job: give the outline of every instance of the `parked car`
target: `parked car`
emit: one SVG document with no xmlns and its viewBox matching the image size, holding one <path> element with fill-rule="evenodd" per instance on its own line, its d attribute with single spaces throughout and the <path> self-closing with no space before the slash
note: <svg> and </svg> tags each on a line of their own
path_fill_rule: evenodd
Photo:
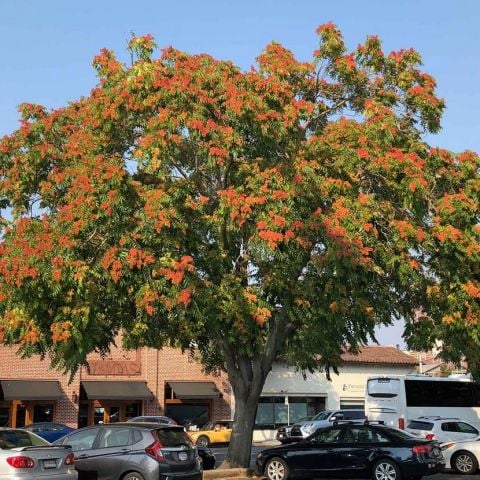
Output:
<svg viewBox="0 0 480 480">
<path fill-rule="evenodd" d="M 284 480 L 295 477 L 349 477 L 371 478 L 378 480 L 420 479 L 424 475 L 441 472 L 444 467 L 444 460 L 438 442 L 414 437 L 410 434 L 401 430 L 383 425 L 358 422 L 338 422 L 329 427 L 317 430 L 313 435 L 301 441 L 264 450 L 258 456 L 256 462 L 257 472 L 270 480 Z"/>
<path fill-rule="evenodd" d="M 165 416 L 138 416 L 127 420 L 127 422 L 144 423 L 156 423 L 160 424 L 177 425 L 177 422 L 173 419 L 169 417 Z"/>
<path fill-rule="evenodd" d="M 441 446 L 445 460 L 446 468 L 453 468 L 457 473 L 470 475 L 475 473 L 479 470 L 480 452 L 480 436 L 475 439 L 471 440 L 465 440 L 454 442 L 447 442 L 442 444 Z"/>
<path fill-rule="evenodd" d="M 291 430 L 294 424 L 293 422 L 292 424 L 281 427 L 277 429 L 276 434 L 276 439 L 282 443 L 288 443 L 296 440 L 292 439 L 291 436 Z M 300 419 L 295 423 L 299 423 L 304 422 L 310 420 L 314 417 L 312 416 L 308 416 Z"/>
<path fill-rule="evenodd" d="M 231 436 L 233 424 L 233 420 L 220 420 L 209 422 L 198 431 L 188 433 L 197 446 L 201 446 L 205 447 L 211 444 L 222 443 L 229 443 Z"/>
<path fill-rule="evenodd" d="M 75 429 L 68 426 L 64 424 L 51 422 L 43 422 L 39 423 L 34 423 L 23 427 L 23 429 L 32 432 L 51 443 L 69 433 L 73 432 Z"/>
<path fill-rule="evenodd" d="M 36 479 L 53 480 L 77 480 L 78 474 L 74 467 L 74 455 L 68 446 L 53 446 L 45 440 L 31 432 L 22 429 L 0 428 L 0 478 L 30 480 Z"/>
<path fill-rule="evenodd" d="M 475 427 L 469 423 L 458 418 L 452 418 L 436 416 L 422 416 L 418 418 L 411 420 L 406 427 L 406 431 L 418 436 L 433 440 L 437 440 L 439 443 L 460 441 L 475 438 L 480 435 L 480 431 Z"/>
<path fill-rule="evenodd" d="M 216 462 L 216 458 L 214 454 L 210 448 L 206 447 L 197 446 L 197 450 L 200 457 L 202 461 L 203 470 L 207 470 L 214 469 L 215 467 Z"/>
<path fill-rule="evenodd" d="M 305 420 L 294 424 L 290 432 L 291 440 L 296 441 L 306 438 L 320 428 L 324 428 L 330 426 L 334 421 L 345 420 L 361 420 L 366 418 L 364 410 L 360 409 L 341 409 L 337 410 L 321 411 L 309 420 Z"/>
<path fill-rule="evenodd" d="M 56 444 L 70 445 L 75 456 L 75 466 L 79 473 L 79 480 L 88 480 L 92 478 L 106 478 L 128 480 L 156 480 L 167 477 L 171 480 L 177 479 L 202 480 L 202 464 L 196 448 L 182 426 L 147 423 L 124 422 L 124 423 L 102 424 L 77 430 L 57 441 Z"/>
</svg>

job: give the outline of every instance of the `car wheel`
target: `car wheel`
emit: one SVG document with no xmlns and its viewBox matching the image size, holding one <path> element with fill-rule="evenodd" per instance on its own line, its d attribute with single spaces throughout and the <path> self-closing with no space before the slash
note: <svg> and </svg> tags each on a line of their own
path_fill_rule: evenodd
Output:
<svg viewBox="0 0 480 480">
<path fill-rule="evenodd" d="M 392 461 L 388 459 L 382 459 L 375 463 L 373 470 L 373 480 L 401 480 L 401 473 L 397 465 Z"/>
<path fill-rule="evenodd" d="M 282 459 L 278 457 L 274 457 L 267 462 L 265 467 L 264 472 L 265 477 L 269 480 L 287 480 L 289 476 L 289 469 L 287 463 Z"/>
<path fill-rule="evenodd" d="M 130 472 L 124 476 L 122 480 L 144 480 L 144 478 L 140 473 L 136 472 Z"/>
<path fill-rule="evenodd" d="M 206 447 L 209 445 L 210 441 L 209 437 L 205 435 L 202 435 L 197 438 L 196 443 L 197 446 Z"/>
<path fill-rule="evenodd" d="M 468 475 L 473 474 L 478 470 L 478 462 L 476 458 L 472 453 L 466 451 L 462 451 L 455 454 L 452 459 L 451 463 L 453 467 L 457 473 L 464 474 Z"/>
</svg>

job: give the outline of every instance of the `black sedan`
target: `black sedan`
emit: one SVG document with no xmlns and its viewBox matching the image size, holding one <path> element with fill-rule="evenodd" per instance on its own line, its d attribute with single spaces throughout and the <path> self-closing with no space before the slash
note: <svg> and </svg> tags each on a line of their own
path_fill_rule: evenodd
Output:
<svg viewBox="0 0 480 480">
<path fill-rule="evenodd" d="M 256 463 L 257 472 L 270 480 L 285 480 L 296 477 L 310 478 L 321 477 L 348 477 L 371 478 L 375 480 L 417 480 L 426 475 L 437 473 L 443 470 L 445 462 L 437 442 L 415 437 L 401 430 L 377 424 L 345 422 L 333 425 L 327 428 L 318 430 L 311 436 L 297 443 L 266 449 L 258 455 Z"/>
<path fill-rule="evenodd" d="M 196 446 L 199 455 L 202 460 L 203 471 L 204 470 L 214 469 L 215 468 L 216 458 L 214 454 L 210 449 L 211 448 L 206 447 Z"/>
</svg>

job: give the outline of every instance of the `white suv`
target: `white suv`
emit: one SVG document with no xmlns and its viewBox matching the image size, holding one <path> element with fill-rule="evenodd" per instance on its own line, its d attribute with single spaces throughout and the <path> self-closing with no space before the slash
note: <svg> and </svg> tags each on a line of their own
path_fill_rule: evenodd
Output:
<svg viewBox="0 0 480 480">
<path fill-rule="evenodd" d="M 451 418 L 435 416 L 423 416 L 412 420 L 408 424 L 405 430 L 413 435 L 426 438 L 432 440 L 436 440 L 441 443 L 449 441 L 456 441 L 476 438 L 480 435 L 480 431 L 471 424 L 457 418 Z"/>
<path fill-rule="evenodd" d="M 309 436 L 320 428 L 324 428 L 332 425 L 334 421 L 350 420 L 352 421 L 365 419 L 365 411 L 362 409 L 338 409 L 340 410 L 322 411 L 320 412 L 310 419 L 298 422 L 292 426 L 290 433 L 290 439 L 293 441 L 299 441 Z"/>
</svg>

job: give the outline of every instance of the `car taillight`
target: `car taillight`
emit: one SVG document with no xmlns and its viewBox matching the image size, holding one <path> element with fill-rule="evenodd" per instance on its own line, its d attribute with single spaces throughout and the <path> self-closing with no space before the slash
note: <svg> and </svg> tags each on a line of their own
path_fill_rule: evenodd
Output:
<svg viewBox="0 0 480 480">
<path fill-rule="evenodd" d="M 73 453 L 69 453 L 65 459 L 64 464 L 67 465 L 74 465 L 74 455 Z"/>
<path fill-rule="evenodd" d="M 430 453 L 432 450 L 432 446 L 430 445 L 417 445 L 412 448 L 412 452 L 417 455 L 422 455 Z"/>
<path fill-rule="evenodd" d="M 35 464 L 34 460 L 29 457 L 23 456 L 16 456 L 14 457 L 7 457 L 7 463 L 14 468 L 24 468 L 22 469 L 34 468 Z"/>
<path fill-rule="evenodd" d="M 399 418 L 398 421 L 398 428 L 403 430 L 404 428 L 405 430 L 405 419 L 403 418 Z"/>
<path fill-rule="evenodd" d="M 145 452 L 154 458 L 158 461 L 162 463 L 165 463 L 165 458 L 162 451 L 163 445 L 155 434 L 155 433 L 152 432 L 153 437 L 154 436 L 155 440 L 153 443 L 145 448 Z"/>
<path fill-rule="evenodd" d="M 431 440 L 435 439 L 435 434 L 431 433 L 427 434 L 425 438 L 429 440 Z"/>
</svg>

